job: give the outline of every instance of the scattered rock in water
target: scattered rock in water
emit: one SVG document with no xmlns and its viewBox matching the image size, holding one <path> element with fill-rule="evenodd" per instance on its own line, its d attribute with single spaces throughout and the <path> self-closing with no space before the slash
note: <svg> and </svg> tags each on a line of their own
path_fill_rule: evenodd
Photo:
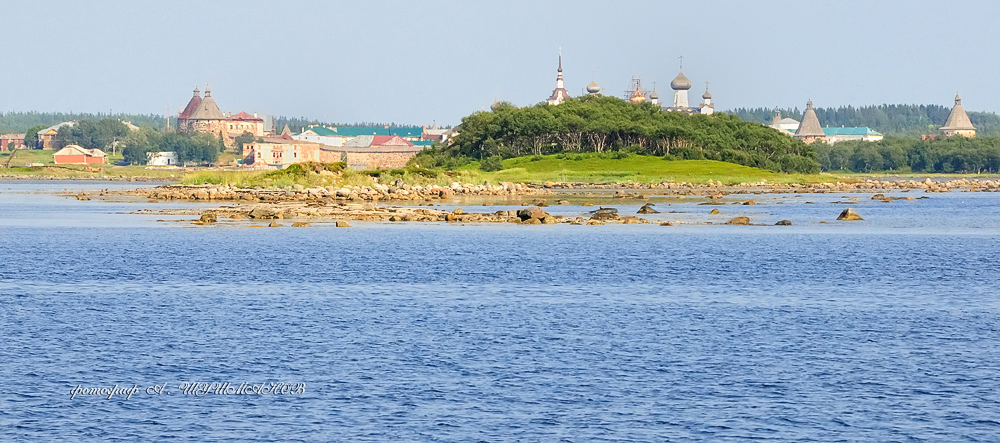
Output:
<svg viewBox="0 0 1000 443">
<path fill-rule="evenodd" d="M 594 206 L 594 204 L 589 202 L 585 202 L 580 205 L 586 207 L 590 207 Z"/>
<path fill-rule="evenodd" d="M 618 220 L 619 218 L 618 212 L 616 208 L 606 208 L 602 207 L 592 212 L 591 220 L 600 221 Z"/>
<path fill-rule="evenodd" d="M 83 193 L 80 193 L 75 195 L 75 198 L 80 201 L 88 201 L 92 199 L 88 196 L 89 195 Z"/>
<path fill-rule="evenodd" d="M 452 210 L 452 214 L 459 215 L 465 214 L 464 213 L 464 211 L 460 208 L 456 208 L 453 212 Z"/>
<path fill-rule="evenodd" d="M 885 200 L 886 198 L 887 197 L 883 194 L 879 193 L 878 194 L 874 194 L 871 198 L 871 200 Z"/>
<path fill-rule="evenodd" d="M 217 221 L 217 216 L 215 213 L 207 212 L 201 215 L 199 220 L 200 222 L 205 224 L 216 223 Z"/>
<path fill-rule="evenodd" d="M 336 227 L 341 228 L 346 227 L 350 227 L 351 225 L 346 221 L 342 220 L 338 220 L 335 225 Z"/>
<path fill-rule="evenodd" d="M 645 223 L 645 220 L 637 217 L 635 216 L 622 216 L 621 220 L 623 224 L 640 224 Z"/>
<path fill-rule="evenodd" d="M 672 226 L 674 225 L 670 222 L 666 221 L 659 223 L 660 226 Z"/>
<path fill-rule="evenodd" d="M 523 222 L 534 219 L 540 220 L 549 215 L 538 206 L 533 206 L 528 208 L 518 210 L 516 215 Z"/>
<path fill-rule="evenodd" d="M 542 220 L 538 218 L 530 218 L 523 221 L 523 224 L 527 224 L 532 225 L 542 224 Z"/>
<path fill-rule="evenodd" d="M 789 220 L 781 220 L 774 224 L 777 226 L 791 226 L 792 224 L 793 223 Z"/>
<path fill-rule="evenodd" d="M 660 212 L 651 207 L 654 205 L 651 203 L 646 203 L 639 209 L 637 213 L 640 214 L 654 214 Z"/>
<path fill-rule="evenodd" d="M 854 212 L 852 208 L 848 208 L 841 212 L 841 213 L 837 218 L 837 220 L 844 221 L 858 221 L 864 219 L 860 215 Z"/>
<path fill-rule="evenodd" d="M 597 220 L 592 219 L 586 222 L 587 225 L 604 225 L 604 222 Z"/>
<path fill-rule="evenodd" d="M 710 196 L 710 199 L 716 200 L 718 199 L 722 199 L 724 196 L 721 194 L 714 194 Z"/>
<path fill-rule="evenodd" d="M 710 211 L 711 216 L 712 215 L 716 215 L 721 213 L 720 212 L 717 208 L 715 208 Z"/>
<path fill-rule="evenodd" d="M 752 200 L 748 200 L 742 203 L 742 205 L 755 205 L 757 204 L 754 200 L 750 199 Z"/>
<path fill-rule="evenodd" d="M 254 219 L 271 219 L 275 218 L 275 212 L 271 210 L 262 207 L 258 207 L 253 209 L 247 214 L 249 218 Z"/>
<path fill-rule="evenodd" d="M 547 215 L 547 216 L 540 220 L 544 224 L 556 224 L 559 222 L 558 221 L 555 217 L 551 215 Z"/>
<path fill-rule="evenodd" d="M 275 227 L 282 227 L 283 225 L 279 223 L 275 220 L 273 220 L 269 223 L 268 227 L 274 228 Z"/>
<path fill-rule="evenodd" d="M 311 227 L 311 224 L 307 222 L 296 222 L 291 224 L 292 227 Z"/>
<path fill-rule="evenodd" d="M 749 225 L 750 223 L 750 218 L 745 216 L 741 216 L 733 218 L 725 223 L 727 225 Z"/>
<path fill-rule="evenodd" d="M 561 205 L 566 206 L 570 205 L 570 202 L 567 200 L 559 200 L 558 199 L 557 204 Z"/>
</svg>

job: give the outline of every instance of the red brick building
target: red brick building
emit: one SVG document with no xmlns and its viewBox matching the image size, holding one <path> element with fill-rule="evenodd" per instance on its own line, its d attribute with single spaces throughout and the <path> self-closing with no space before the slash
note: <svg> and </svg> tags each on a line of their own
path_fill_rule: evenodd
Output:
<svg viewBox="0 0 1000 443">
<path fill-rule="evenodd" d="M 77 145 L 68 145 L 53 154 L 53 159 L 55 164 L 102 164 L 106 163 L 107 157 L 105 153 L 98 149 L 86 149 Z"/>
</svg>

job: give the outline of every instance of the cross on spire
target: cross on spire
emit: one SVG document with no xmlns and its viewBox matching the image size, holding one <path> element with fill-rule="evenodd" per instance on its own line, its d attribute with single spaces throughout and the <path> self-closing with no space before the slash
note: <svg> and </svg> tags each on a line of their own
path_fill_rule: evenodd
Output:
<svg viewBox="0 0 1000 443">
<path fill-rule="evenodd" d="M 678 57 L 679 61 L 679 66 L 682 71 L 683 67 L 683 59 L 684 57 L 682 55 Z"/>
</svg>

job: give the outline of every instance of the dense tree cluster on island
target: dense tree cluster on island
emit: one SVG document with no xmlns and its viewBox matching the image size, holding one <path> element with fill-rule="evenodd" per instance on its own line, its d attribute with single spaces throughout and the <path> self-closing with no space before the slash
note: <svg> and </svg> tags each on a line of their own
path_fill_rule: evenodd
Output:
<svg viewBox="0 0 1000 443">
<path fill-rule="evenodd" d="M 499 159 L 530 155 L 589 152 L 655 155 L 670 159 L 706 159 L 723 161 L 780 172 L 810 173 L 820 171 L 813 148 L 774 129 L 724 114 L 707 115 L 666 112 L 651 103 L 633 104 L 621 99 L 605 96 L 585 96 L 569 100 L 557 106 L 542 104 L 519 108 L 505 102 L 496 103 L 490 111 L 478 112 L 463 118 L 457 136 L 450 144 L 433 148 L 418 155 L 412 162 L 425 167 L 454 167 L 476 160 L 495 167 Z"/>
</svg>

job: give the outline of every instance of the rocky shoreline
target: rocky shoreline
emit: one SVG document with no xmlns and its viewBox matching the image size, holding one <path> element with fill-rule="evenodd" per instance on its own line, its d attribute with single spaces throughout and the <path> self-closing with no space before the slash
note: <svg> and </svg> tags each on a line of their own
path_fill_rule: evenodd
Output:
<svg viewBox="0 0 1000 443">
<path fill-rule="evenodd" d="M 338 227 L 349 226 L 346 221 L 387 222 L 445 222 L 468 223 L 510 223 L 530 225 L 553 224 L 560 223 L 598 225 L 609 223 L 634 224 L 652 223 L 636 216 L 619 216 L 616 208 L 600 208 L 589 213 L 587 217 L 567 217 L 549 214 L 537 205 L 515 210 L 502 210 L 489 213 L 467 213 L 460 208 L 449 211 L 425 208 L 384 206 L 368 203 L 342 203 L 320 204 L 300 202 L 271 203 L 245 204 L 208 209 L 170 209 L 152 210 L 148 209 L 132 212 L 140 215 L 200 216 L 191 223 L 205 225 L 216 223 L 219 219 L 246 220 L 266 222 L 272 227 L 279 227 L 282 220 L 297 220 L 292 226 L 305 227 L 311 225 L 300 220 L 327 221 L 336 222 Z"/>
<path fill-rule="evenodd" d="M 372 186 L 316 187 L 306 187 L 298 185 L 281 189 L 259 188 L 242 188 L 230 185 L 171 185 L 123 191 L 110 191 L 114 194 L 141 196 L 154 200 L 194 200 L 223 201 L 274 202 L 303 201 L 350 202 L 372 202 L 392 200 L 402 201 L 446 199 L 458 196 L 541 196 L 553 194 L 550 190 L 532 187 L 523 184 L 506 182 L 498 185 L 477 185 L 453 183 L 449 186 L 423 186 L 403 184 L 393 186 L 378 184 Z"/>
<path fill-rule="evenodd" d="M 928 178 L 924 181 L 908 180 L 876 180 L 872 179 L 856 182 L 845 182 L 773 184 L 765 181 L 753 183 L 742 183 L 738 185 L 727 185 L 709 180 L 708 184 L 666 182 L 655 184 L 630 183 L 626 184 L 547 183 L 543 185 L 543 189 L 600 189 L 617 190 L 616 195 L 622 198 L 641 198 L 643 191 L 657 195 L 708 195 L 749 194 L 814 193 L 832 193 L 912 191 L 941 192 L 963 191 L 968 192 L 1000 192 L 1000 180 L 959 179 L 935 181 Z"/>
<path fill-rule="evenodd" d="M 108 192 L 112 194 L 139 196 L 152 200 L 275 202 L 301 201 L 350 202 L 406 201 L 427 201 L 469 196 L 546 196 L 569 190 L 615 190 L 613 197 L 641 199 L 654 195 L 679 196 L 705 196 L 715 200 L 733 194 L 906 192 L 916 191 L 933 192 L 1000 192 L 1000 180 L 977 180 L 961 179 L 942 181 L 927 180 L 923 181 L 909 180 L 905 181 L 867 180 L 855 183 L 840 182 L 813 184 L 772 184 L 764 182 L 735 185 L 724 185 L 720 182 L 704 184 L 666 182 L 658 184 L 624 184 L 608 185 L 598 184 L 546 183 L 541 186 L 507 182 L 496 185 L 477 185 L 453 183 L 449 186 L 396 184 L 392 185 L 376 184 L 371 186 L 317 187 L 292 186 L 279 189 L 269 188 L 242 188 L 231 185 L 165 185 L 157 187 Z"/>
</svg>

